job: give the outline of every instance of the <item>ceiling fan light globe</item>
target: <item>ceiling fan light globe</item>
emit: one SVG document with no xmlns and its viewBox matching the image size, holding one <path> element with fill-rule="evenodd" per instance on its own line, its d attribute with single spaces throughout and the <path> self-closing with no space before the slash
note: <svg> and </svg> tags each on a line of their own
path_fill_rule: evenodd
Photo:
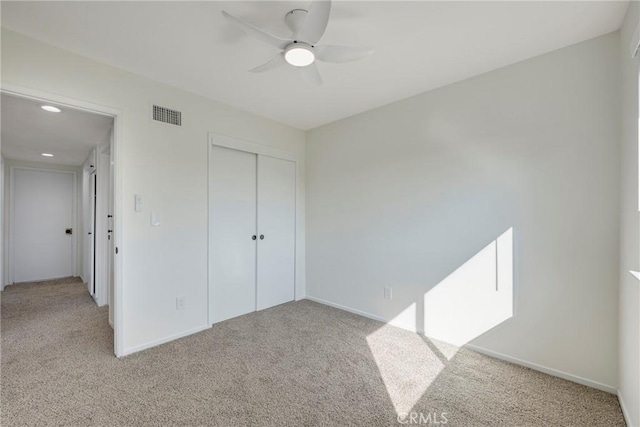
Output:
<svg viewBox="0 0 640 427">
<path fill-rule="evenodd" d="M 304 67 L 312 64 L 315 60 L 315 54 L 311 48 L 301 44 L 297 44 L 291 46 L 287 48 L 284 55 L 286 60 L 290 65 L 298 67 Z"/>
</svg>

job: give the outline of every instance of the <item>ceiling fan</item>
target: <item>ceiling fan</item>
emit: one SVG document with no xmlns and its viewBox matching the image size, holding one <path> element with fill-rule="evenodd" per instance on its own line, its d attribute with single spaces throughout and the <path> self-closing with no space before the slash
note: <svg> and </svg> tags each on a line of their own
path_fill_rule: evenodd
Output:
<svg viewBox="0 0 640 427">
<path fill-rule="evenodd" d="M 372 54 L 374 50 L 367 48 L 358 48 L 316 44 L 322 37 L 326 29 L 330 15 L 331 5 L 331 0 L 313 0 L 308 11 L 303 9 L 293 9 L 285 15 L 285 23 L 292 32 L 290 39 L 284 39 L 270 34 L 258 28 L 223 11 L 223 16 L 251 36 L 281 50 L 279 54 L 268 62 L 248 71 L 258 73 L 268 71 L 287 64 L 298 68 L 303 78 L 312 84 L 321 85 L 322 81 L 315 60 L 332 63 L 341 63 L 359 60 Z"/>
</svg>

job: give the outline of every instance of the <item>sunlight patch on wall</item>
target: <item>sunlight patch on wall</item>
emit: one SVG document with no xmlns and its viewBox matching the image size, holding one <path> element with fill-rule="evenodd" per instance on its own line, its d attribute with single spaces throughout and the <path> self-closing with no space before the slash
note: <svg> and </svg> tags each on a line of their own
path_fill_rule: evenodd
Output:
<svg viewBox="0 0 640 427">
<path fill-rule="evenodd" d="M 481 335 L 509 318 L 513 316 L 513 235 L 512 227 L 492 242 L 425 294 L 424 299 L 425 327 L 425 336 L 460 346 Z"/>
<path fill-rule="evenodd" d="M 416 303 L 413 303 L 410 305 L 399 314 L 389 321 L 387 323 L 390 325 L 416 332 L 420 331 L 416 324 L 416 316 L 418 315 L 416 311 L 417 310 Z"/>
<path fill-rule="evenodd" d="M 369 335 L 367 341 L 394 408 L 398 414 L 408 413 L 420 399 L 457 353 L 461 346 L 513 316 L 513 232 L 510 228 L 436 285 L 421 298 L 407 307 L 384 326 Z M 405 329 L 421 331 L 424 325 L 424 335 L 407 331 L 403 339 L 398 340 L 398 330 L 392 327 L 396 325 Z"/>
</svg>

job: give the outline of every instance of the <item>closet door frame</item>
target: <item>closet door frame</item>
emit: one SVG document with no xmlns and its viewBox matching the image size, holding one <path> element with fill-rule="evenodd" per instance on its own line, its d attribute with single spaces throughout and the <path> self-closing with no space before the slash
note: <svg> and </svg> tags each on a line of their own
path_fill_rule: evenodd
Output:
<svg viewBox="0 0 640 427">
<path fill-rule="evenodd" d="M 208 219 L 212 210 L 212 200 L 210 196 L 210 192 L 213 187 L 212 178 L 212 164 L 213 146 L 227 148 L 259 155 L 267 156 L 279 159 L 291 161 L 295 164 L 295 207 L 294 248 L 294 300 L 298 300 L 300 296 L 297 289 L 298 285 L 296 278 L 296 274 L 299 269 L 297 251 L 297 243 L 298 235 L 297 231 L 298 219 L 298 183 L 300 178 L 299 174 L 298 159 L 297 153 L 279 149 L 258 143 L 212 132 L 208 133 L 208 185 L 207 189 L 208 207 Z M 207 219 L 208 237 L 208 276 L 207 289 L 208 297 L 207 301 L 208 313 L 208 324 L 213 325 L 213 313 L 211 313 L 211 301 L 212 265 L 211 252 L 213 233 L 208 220 Z"/>
</svg>

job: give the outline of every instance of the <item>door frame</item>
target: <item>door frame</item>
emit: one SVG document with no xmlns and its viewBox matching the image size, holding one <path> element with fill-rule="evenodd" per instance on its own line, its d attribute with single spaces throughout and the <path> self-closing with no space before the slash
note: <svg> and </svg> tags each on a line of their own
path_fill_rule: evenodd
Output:
<svg viewBox="0 0 640 427">
<path fill-rule="evenodd" d="M 94 175 L 96 193 L 93 224 L 94 228 L 94 276 L 95 290 L 94 299 L 97 305 L 102 306 L 109 304 L 109 261 L 110 241 L 108 232 L 110 219 L 107 215 L 112 215 L 109 196 L 110 178 L 110 154 L 104 153 L 110 150 L 111 142 L 95 148 L 95 167 L 90 175 Z"/>
<path fill-rule="evenodd" d="M 16 170 L 23 170 L 53 173 L 70 174 L 73 180 L 72 195 L 72 225 L 74 233 L 72 240 L 72 275 L 77 274 L 77 254 L 78 226 L 77 209 L 78 205 L 77 182 L 77 172 L 72 170 L 68 170 L 49 168 L 43 168 L 15 165 L 10 165 L 9 174 L 9 211 L 8 220 L 9 224 L 8 231 L 8 248 L 7 259 L 8 281 L 11 284 L 15 283 L 15 264 L 15 202 L 15 174 Z"/>
<path fill-rule="evenodd" d="M 1 93 L 45 103 L 52 103 L 72 109 L 113 117 L 112 154 L 111 152 L 114 172 L 114 227 L 113 236 L 115 249 L 119 250 L 122 244 L 124 232 L 123 227 L 123 194 L 122 147 L 123 141 L 122 134 L 123 112 L 118 109 L 68 97 L 40 90 L 4 82 L 1 82 L 0 89 Z M 114 352 L 117 357 L 124 356 L 124 301 L 123 294 L 124 290 L 122 257 L 114 256 L 114 341 Z"/>
<path fill-rule="evenodd" d="M 83 233 L 85 236 L 90 232 L 91 238 L 89 239 L 90 243 L 86 249 L 90 250 L 85 252 L 85 256 L 89 254 L 89 269 L 88 274 L 91 279 L 89 292 L 96 301 L 96 249 L 96 233 L 97 199 L 97 174 L 95 170 L 89 172 L 88 189 L 89 187 L 88 198 L 88 219 L 88 230 L 83 229 Z"/>
<path fill-rule="evenodd" d="M 212 164 L 213 146 L 226 148 L 291 161 L 295 164 L 295 196 L 294 235 L 294 302 L 303 296 L 297 289 L 298 285 L 297 274 L 300 270 L 299 263 L 301 261 L 297 255 L 298 243 L 298 221 L 299 217 L 298 206 L 298 183 L 300 179 L 299 161 L 297 153 L 279 149 L 262 144 L 209 131 L 207 143 L 208 178 L 207 193 L 208 206 L 207 223 L 207 302 L 208 324 L 212 325 L 213 316 L 211 312 L 211 286 L 212 279 L 211 250 L 213 238 L 212 229 L 210 226 L 210 217 L 212 209 L 212 200 L 210 193 L 213 183 Z"/>
</svg>

